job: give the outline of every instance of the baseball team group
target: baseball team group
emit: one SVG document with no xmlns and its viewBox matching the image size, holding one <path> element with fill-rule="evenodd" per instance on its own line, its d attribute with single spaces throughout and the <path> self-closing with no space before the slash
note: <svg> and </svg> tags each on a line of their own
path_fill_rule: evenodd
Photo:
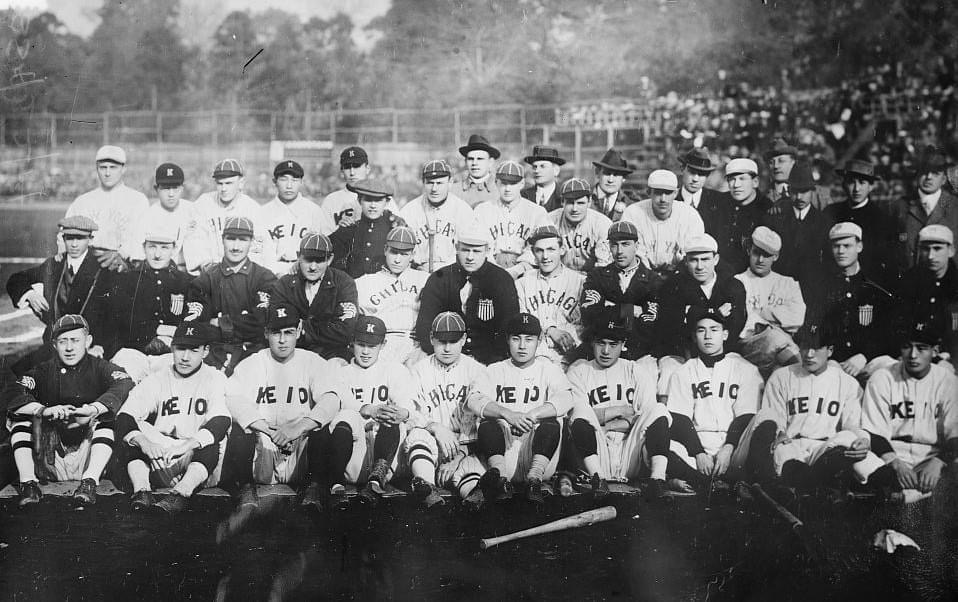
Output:
<svg viewBox="0 0 958 602">
<path fill-rule="evenodd" d="M 446 503 L 445 488 L 473 509 L 517 496 L 539 505 L 547 495 L 607 497 L 611 482 L 631 482 L 649 499 L 701 495 L 738 480 L 760 484 L 780 497 L 829 487 L 910 502 L 932 495 L 945 469 L 958 457 L 958 276 L 954 262 L 958 201 L 946 178 L 950 158 L 931 146 L 920 156 L 906 197 L 881 205 L 870 199 L 876 166 L 854 158 L 837 170 L 846 198 L 832 201 L 797 148 L 778 138 L 758 161 L 735 157 L 721 166 L 704 146 L 682 152 L 678 170 L 652 170 L 643 200 L 629 198 L 622 184 L 633 169 L 615 148 L 594 162 L 595 180 L 559 177 L 565 161 L 558 148 L 537 145 L 522 162 L 507 159 L 482 135 L 472 135 L 460 149 L 465 172 L 438 158 L 421 166 L 422 194 L 400 206 L 388 184 L 374 177 L 366 150 L 350 146 L 339 154 L 344 187 L 318 202 L 301 194 L 306 170 L 295 160 L 282 160 L 272 170 L 277 194 L 264 204 L 244 194 L 244 165 L 234 158 L 215 163 L 211 189 L 192 202 L 183 198 L 184 170 L 172 162 L 156 167 L 153 200 L 123 183 L 127 151 L 104 145 L 94 156 L 99 187 L 76 198 L 60 221 L 54 256 L 7 279 L 7 292 L 15 306 L 29 309 L 46 325 L 42 346 L 16 361 L 2 400 L 8 444 L 18 476 L 21 508 L 41 502 L 41 482 L 79 480 L 73 500 L 94 505 L 101 477 L 130 493 L 133 511 L 181 512 L 198 489 L 219 486 L 245 508 L 259 505 L 257 486 L 289 483 L 306 509 L 329 513 L 356 503 L 374 506 L 391 487 L 407 488 L 426 509 Z M 704 187 L 720 173 L 727 192 Z"/>
</svg>

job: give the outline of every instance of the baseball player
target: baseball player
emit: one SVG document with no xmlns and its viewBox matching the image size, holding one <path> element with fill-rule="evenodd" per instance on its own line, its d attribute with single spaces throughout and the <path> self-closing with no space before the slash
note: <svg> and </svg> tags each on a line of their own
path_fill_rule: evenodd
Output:
<svg viewBox="0 0 958 602">
<path fill-rule="evenodd" d="M 126 399 L 133 386 L 133 380 L 116 365 L 87 353 L 90 342 L 90 327 L 82 316 L 69 314 L 58 319 L 52 330 L 52 342 L 56 355 L 34 367 L 21 376 L 13 388 L 7 404 L 8 425 L 14 460 L 20 479 L 20 507 L 39 502 L 41 495 L 37 478 L 54 481 L 81 480 L 72 498 L 79 504 L 94 504 L 96 500 L 96 486 L 113 453 L 115 412 Z"/>
<path fill-rule="evenodd" d="M 531 166 L 534 185 L 522 189 L 521 196 L 543 207 L 548 213 L 562 207 L 557 179 L 561 171 L 561 166 L 565 164 L 565 159 L 560 156 L 557 149 L 553 147 L 537 145 L 533 147 L 532 153 L 524 158 L 524 162 Z"/>
<path fill-rule="evenodd" d="M 517 264 L 517 260 L 525 248 L 527 239 L 534 228 L 549 223 L 545 209 L 522 197 L 520 193 L 524 177 L 523 168 L 518 162 L 506 161 L 501 164 L 496 172 L 496 178 L 499 194 L 498 200 L 483 202 L 475 207 L 475 214 L 480 226 L 488 230 L 491 238 L 490 253 L 494 262 L 508 271 L 516 278 L 526 270 L 525 264 Z"/>
<path fill-rule="evenodd" d="M 346 503 L 344 483 L 367 482 L 360 492 L 360 501 L 370 505 L 376 505 L 396 467 L 397 454 L 406 422 L 412 418 L 415 425 L 421 422 L 415 415 L 415 390 L 407 368 L 397 363 L 379 359 L 385 338 L 386 328 L 382 320 L 373 316 L 359 316 L 355 322 L 352 345 L 353 359 L 337 372 L 347 388 L 341 409 L 329 423 L 322 440 L 322 457 L 327 459 L 325 466 L 321 465 L 317 481 L 328 485 L 333 505 L 342 508 Z"/>
<path fill-rule="evenodd" d="M 587 181 L 577 178 L 572 178 L 563 183 L 560 189 L 562 207 L 549 213 L 550 220 L 558 229 L 563 238 L 563 244 L 567 251 L 563 258 L 563 263 L 571 269 L 587 273 L 596 267 L 608 265 L 612 261 L 607 234 L 612 222 L 606 216 L 591 208 L 590 188 Z"/>
<path fill-rule="evenodd" d="M 650 467 L 652 483 L 649 494 L 660 498 L 665 491 L 669 445 L 669 415 L 664 404 L 657 403 L 656 394 L 657 367 L 654 359 L 648 356 L 636 361 L 620 359 L 628 334 L 623 323 L 610 318 L 604 326 L 598 329 L 592 343 L 594 360 L 578 360 L 568 371 L 575 406 L 571 414 L 570 433 L 586 473 L 590 475 L 593 492 L 599 495 L 608 493 L 607 479 L 630 481 L 639 476 L 641 471 Z"/>
<path fill-rule="evenodd" d="M 278 163 L 273 169 L 273 180 L 277 193 L 261 210 L 264 220 L 264 227 L 270 236 L 265 245 L 272 247 L 269 255 L 275 258 L 275 263 L 271 267 L 278 277 L 291 272 L 297 262 L 299 242 L 308 231 L 328 235 L 336 228 L 328 214 L 317 204 L 301 194 L 304 172 L 303 167 L 296 161 L 286 160 Z"/>
<path fill-rule="evenodd" d="M 472 208 L 483 202 L 495 202 L 499 196 L 495 180 L 492 176 L 496 161 L 500 156 L 500 151 L 491 145 L 486 138 L 480 135 L 474 134 L 469 137 L 467 144 L 458 149 L 460 154 L 464 157 L 467 170 L 456 190 L 459 196 L 465 200 Z"/>
<path fill-rule="evenodd" d="M 187 319 L 207 322 L 219 330 L 220 335 L 206 361 L 230 375 L 237 364 L 248 355 L 263 348 L 262 331 L 270 298 L 270 292 L 276 280 L 275 274 L 253 261 L 249 256 L 255 235 L 253 222 L 244 217 L 229 217 L 223 228 L 224 254 L 220 263 L 206 270 L 191 283 Z"/>
<path fill-rule="evenodd" d="M 371 170 L 367 154 L 365 150 L 357 146 L 352 146 L 344 149 L 340 155 L 340 174 L 345 183 L 345 188 L 333 192 L 326 196 L 320 205 L 333 223 L 337 226 L 348 226 L 355 222 L 359 216 L 360 209 L 356 193 L 348 190 L 348 186 L 357 184 L 370 176 Z"/>
<path fill-rule="evenodd" d="M 430 337 L 434 352 L 414 365 L 410 371 L 418 389 L 415 398 L 417 412 L 423 417 L 422 424 L 410 429 L 404 444 L 405 455 L 413 477 L 412 489 L 427 508 L 443 502 L 436 489 L 436 484 L 454 489 L 466 503 L 477 505 L 481 502 L 482 490 L 476 486 L 485 469 L 474 451 L 477 438 L 477 418 L 469 408 L 468 401 L 471 396 L 480 394 L 478 390 L 481 382 L 485 377 L 486 367 L 462 353 L 466 335 L 466 323 L 456 312 L 442 312 L 433 320 Z"/>
<path fill-rule="evenodd" d="M 193 202 L 182 198 L 185 178 L 182 169 L 174 163 L 163 163 L 155 169 L 154 188 L 158 201 L 149 207 L 144 222 L 146 231 L 160 231 L 173 233 L 175 237 L 172 258 L 179 270 L 187 270 L 187 256 L 191 257 L 190 263 L 195 266 L 199 260 L 195 255 L 195 234 L 198 226 L 193 206 Z M 184 243 L 187 239 L 191 240 L 189 246 Z"/>
<path fill-rule="evenodd" d="M 274 304 L 270 306 L 265 332 L 268 347 L 244 359 L 226 385 L 226 402 L 235 425 L 230 434 L 227 453 L 233 474 L 223 480 L 236 492 L 242 504 L 256 503 L 257 497 L 257 484 L 304 484 L 309 482 L 309 467 L 318 465 L 317 455 L 320 451 L 318 429 L 328 424 L 339 409 L 342 392 L 334 367 L 312 351 L 297 348 L 297 339 L 303 334 L 301 316 L 293 305 Z M 318 485 L 305 490 L 302 502 L 305 506 L 321 504 Z"/>
<path fill-rule="evenodd" d="M 940 332 L 928 323 L 918 322 L 902 338 L 900 361 L 888 368 L 876 371 L 868 380 L 863 397 L 862 426 L 871 436 L 871 449 L 885 464 L 867 476 L 868 485 L 904 491 L 906 502 L 934 490 L 940 478 L 941 470 L 955 459 L 958 448 L 958 380 L 952 371 L 933 362 L 940 340 Z"/>
<path fill-rule="evenodd" d="M 670 274 L 678 268 L 683 260 L 688 243 L 694 238 L 704 234 L 704 227 L 699 213 L 687 204 L 675 202 L 678 192 L 678 180 L 673 172 L 659 168 L 649 174 L 647 182 L 650 197 L 626 207 L 621 219 L 633 223 L 638 231 L 639 256 L 644 265 L 655 271 L 665 274 Z"/>
<path fill-rule="evenodd" d="M 737 354 L 725 352 L 724 345 L 729 336 L 726 316 L 712 308 L 693 307 L 689 311 L 687 323 L 693 334 L 697 356 L 678 367 L 672 374 L 667 389 L 667 406 L 672 418 L 670 456 L 683 462 L 669 462 L 672 476 L 689 482 L 701 489 L 710 479 L 739 472 L 749 459 L 749 469 L 758 459 L 758 452 L 749 456 L 750 421 L 758 410 L 762 392 L 763 382 L 757 368 Z"/>
<path fill-rule="evenodd" d="M 334 357 L 347 357 L 347 349 L 353 324 L 357 314 L 357 295 L 355 281 L 342 271 L 330 266 L 333 261 L 332 245 L 328 237 L 317 233 L 309 233 L 300 240 L 297 273 L 285 275 L 278 280 L 272 292 L 272 302 L 293 306 L 303 318 L 303 334 L 299 339 L 298 346 L 315 352 L 327 359 Z"/>
<path fill-rule="evenodd" d="M 185 322 L 178 326 L 172 338 L 173 361 L 171 366 L 150 375 L 136 386 L 118 412 L 116 422 L 116 436 L 125 444 L 117 455 L 123 458 L 133 487 L 132 506 L 134 510 L 142 510 L 152 506 L 171 514 L 183 510 L 194 491 L 203 485 L 214 486 L 218 483 L 221 445 L 230 426 L 230 418 L 225 401 L 226 377 L 204 362 L 213 333 L 207 325 Z M 172 486 L 171 494 L 158 502 L 153 500 L 151 480 L 163 486 Z"/>
<path fill-rule="evenodd" d="M 114 271 L 125 269 L 125 261 L 142 259 L 142 238 L 146 223 L 144 219 L 149 207 L 149 201 L 144 194 L 129 187 L 123 181 L 127 157 L 123 148 L 107 145 L 99 148 L 95 157 L 99 187 L 78 196 L 67 209 L 65 217 L 86 216 L 98 224 L 99 228 L 91 245 L 94 254 L 101 267 Z"/>
<path fill-rule="evenodd" d="M 401 226 L 392 229 L 387 236 L 384 255 L 385 263 L 378 273 L 362 275 L 356 282 L 360 312 L 366 315 L 376 316 L 383 320 L 387 327 L 386 339 L 381 357 L 402 364 L 417 356 L 418 346 L 413 336 L 420 303 L 420 294 L 430 274 L 410 268 L 416 243 L 415 235 L 411 229 Z"/>
<path fill-rule="evenodd" d="M 386 237 L 392 228 L 406 224 L 386 207 L 393 197 L 392 187 L 379 180 L 368 179 L 356 184 L 348 184 L 347 189 L 356 193 L 361 210 L 359 217 L 355 222 L 349 225 L 340 225 L 329 237 L 333 247 L 334 257 L 334 266 L 355 278 L 368 274 L 375 273 L 381 269 L 384 261 L 383 252 Z"/>
<path fill-rule="evenodd" d="M 521 310 L 536 316 L 542 325 L 545 336 L 537 351 L 537 355 L 561 365 L 567 364 L 564 357 L 580 344 L 581 320 L 579 305 L 585 275 L 564 266 L 561 259 L 567 251 L 562 245 L 562 239 L 557 228 L 551 224 L 535 228 L 528 240 L 537 268 L 516 280 L 516 287 Z"/>
<path fill-rule="evenodd" d="M 418 269 L 431 272 L 456 262 L 456 252 L 455 243 L 458 231 L 462 229 L 472 229 L 476 226 L 475 215 L 471 206 L 464 200 L 450 192 L 451 170 L 446 161 L 439 159 L 427 162 L 422 170 L 423 193 L 409 202 L 399 211 L 399 215 L 416 234 L 417 242 L 413 258 L 413 265 Z"/>
<path fill-rule="evenodd" d="M 481 421 L 478 428 L 478 446 L 485 457 L 489 468 L 478 482 L 486 501 L 506 500 L 512 496 L 512 481 L 526 483 L 526 499 L 536 504 L 543 504 L 542 480 L 553 477 L 558 462 L 562 428 L 559 420 L 572 409 L 571 385 L 559 366 L 535 355 L 542 331 L 537 317 L 527 313 L 519 313 L 509 318 L 506 328 L 510 358 L 488 366 L 487 379 L 478 387 L 481 394 L 468 398 L 468 407 Z"/>
</svg>

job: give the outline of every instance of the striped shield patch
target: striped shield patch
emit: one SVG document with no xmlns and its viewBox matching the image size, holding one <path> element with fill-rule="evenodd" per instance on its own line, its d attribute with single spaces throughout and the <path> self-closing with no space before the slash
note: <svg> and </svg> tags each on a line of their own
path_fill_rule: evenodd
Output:
<svg viewBox="0 0 958 602">
<path fill-rule="evenodd" d="M 179 316 L 183 312 L 184 306 L 184 294 L 170 294 L 170 310 L 173 315 Z"/>
<path fill-rule="evenodd" d="M 868 326 L 872 323 L 873 317 L 873 312 L 874 306 L 869 304 L 859 306 L 859 324 L 862 326 Z"/>
<path fill-rule="evenodd" d="M 480 321 L 488 321 L 494 319 L 495 313 L 492 299 L 480 298 L 477 305 L 477 316 Z"/>
</svg>

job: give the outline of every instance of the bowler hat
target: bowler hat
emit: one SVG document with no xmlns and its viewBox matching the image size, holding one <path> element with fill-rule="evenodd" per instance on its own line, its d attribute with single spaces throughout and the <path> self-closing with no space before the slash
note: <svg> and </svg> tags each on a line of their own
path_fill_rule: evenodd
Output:
<svg viewBox="0 0 958 602">
<path fill-rule="evenodd" d="M 468 153 L 474 150 L 480 150 L 485 151 L 494 159 L 498 159 L 501 153 L 498 149 L 491 145 L 487 139 L 481 135 L 474 134 L 470 136 L 466 145 L 459 147 L 459 152 L 463 157 L 467 157 Z"/>
<path fill-rule="evenodd" d="M 805 192 L 814 190 L 816 184 L 812 172 L 811 165 L 807 162 L 803 161 L 795 164 L 790 172 L 787 184 L 791 192 Z"/>
</svg>

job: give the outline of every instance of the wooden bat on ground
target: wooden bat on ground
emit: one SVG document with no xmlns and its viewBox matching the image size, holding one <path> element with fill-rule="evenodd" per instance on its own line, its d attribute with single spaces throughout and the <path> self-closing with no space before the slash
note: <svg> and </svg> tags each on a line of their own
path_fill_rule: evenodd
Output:
<svg viewBox="0 0 958 602">
<path fill-rule="evenodd" d="M 798 530 L 805 525 L 801 520 L 765 492 L 761 485 L 757 484 L 751 484 L 750 488 L 754 496 L 772 507 L 783 519 L 787 521 L 793 530 Z"/>
<path fill-rule="evenodd" d="M 614 506 L 606 506 L 600 508 L 565 517 L 545 524 L 498 537 L 488 538 L 479 540 L 481 549 L 486 549 L 507 542 L 536 535 L 586 526 L 614 519 L 618 515 Z"/>
</svg>

